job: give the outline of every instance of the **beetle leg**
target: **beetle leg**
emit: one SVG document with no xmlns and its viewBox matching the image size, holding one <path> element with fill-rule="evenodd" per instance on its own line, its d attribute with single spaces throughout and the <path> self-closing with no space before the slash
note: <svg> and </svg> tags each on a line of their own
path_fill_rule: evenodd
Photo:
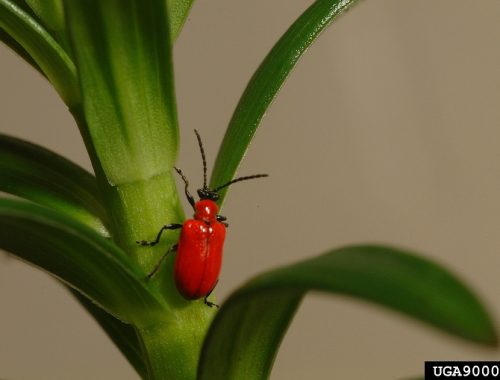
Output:
<svg viewBox="0 0 500 380">
<path fill-rule="evenodd" d="M 219 305 L 209 301 L 207 299 L 208 296 L 204 298 L 204 302 L 207 306 L 212 307 L 216 307 L 218 310 L 219 306 Z"/>
<path fill-rule="evenodd" d="M 220 308 L 219 307 L 219 305 L 212 302 L 208 301 L 208 297 L 210 296 L 217 285 L 218 283 L 218 279 L 216 283 L 210 292 L 204 297 L 204 302 L 207 306 L 212 307 Z"/>
<path fill-rule="evenodd" d="M 145 241 L 147 240 L 136 241 L 136 243 L 142 246 L 152 246 L 156 245 L 159 241 L 162 233 L 166 230 L 173 230 L 182 228 L 182 224 L 174 223 L 176 224 L 168 224 L 162 227 L 157 235 L 156 239 L 153 241 Z"/>
<path fill-rule="evenodd" d="M 216 219 L 219 223 L 220 222 L 225 225 L 226 228 L 230 226 L 229 225 L 226 221 L 228 219 L 224 216 L 220 215 L 216 215 Z"/>
<path fill-rule="evenodd" d="M 148 279 L 151 279 L 158 271 L 163 261 L 165 260 L 169 253 L 170 253 L 177 250 L 178 246 L 178 244 L 174 244 L 176 245 L 171 246 L 167 252 L 162 256 L 154 268 L 147 276 Z"/>
</svg>

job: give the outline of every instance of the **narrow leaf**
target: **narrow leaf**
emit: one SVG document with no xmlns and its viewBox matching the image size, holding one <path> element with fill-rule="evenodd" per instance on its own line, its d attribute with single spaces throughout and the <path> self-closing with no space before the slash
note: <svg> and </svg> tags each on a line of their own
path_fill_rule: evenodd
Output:
<svg viewBox="0 0 500 380">
<path fill-rule="evenodd" d="M 69 0 L 64 3 L 72 47 L 79 73 L 85 118 L 95 152 L 108 180 L 111 185 L 119 185 L 147 179 L 171 171 L 176 153 L 178 136 L 172 62 L 168 20 L 165 0 L 115 0 L 111 1 L 89 0 Z"/>
<path fill-rule="evenodd" d="M 272 364 L 282 338 L 303 295 L 310 289 L 352 296 L 390 308 L 427 323 L 444 331 L 475 342 L 490 345 L 497 344 L 497 337 L 491 320 L 484 308 L 472 292 L 455 277 L 442 267 L 411 254 L 391 248 L 372 246 L 355 246 L 331 251 L 324 255 L 266 273 L 255 278 L 230 296 L 223 305 L 211 326 L 204 344 L 198 373 L 200 379 L 268 379 Z"/>
<path fill-rule="evenodd" d="M 22 45 L 21 45 L 7 33 L 2 29 L 0 27 L 0 40 L 7 46 L 15 52 L 42 75 L 45 76 L 42 70 L 27 51 L 26 51 Z"/>
<path fill-rule="evenodd" d="M 72 106 L 79 103 L 79 91 L 77 83 L 76 68 L 66 52 L 43 26 L 36 21 L 32 16 L 10 0 L 0 0 L 0 29 L 2 29 L 16 41 L 30 55 L 53 85 L 67 105 Z"/>
<path fill-rule="evenodd" d="M 38 23 L 41 24 L 43 23 L 41 21 L 31 7 L 29 6 L 25 0 L 11 0 L 12 3 L 16 5 L 20 9 L 27 14 L 34 20 Z"/>
<path fill-rule="evenodd" d="M 43 23 L 44 27 L 55 37 L 59 44 L 63 46 L 67 52 L 69 47 L 65 30 L 64 6 L 62 0 L 24 0 Z"/>
<path fill-rule="evenodd" d="M 70 289 L 72 293 L 84 308 L 88 311 L 126 358 L 143 380 L 147 378 L 147 371 L 141 350 L 139 341 L 136 333 L 133 327 L 120 321 L 93 303 L 87 298 L 78 292 Z"/>
<path fill-rule="evenodd" d="M 317 0 L 298 18 L 274 46 L 251 78 L 233 114 L 217 156 L 211 179 L 211 186 L 215 187 L 232 179 L 265 113 L 286 79 L 302 55 L 328 25 L 342 12 L 353 4 L 356 0 Z M 226 189 L 221 191 L 221 201 L 222 203 Z"/>
<path fill-rule="evenodd" d="M 166 0 L 167 2 L 170 22 L 170 27 L 171 37 L 172 41 L 175 41 L 180 33 L 190 11 L 192 4 L 194 0 Z"/>
<path fill-rule="evenodd" d="M 96 181 L 92 175 L 77 165 L 57 154 L 34 144 L 12 137 L 0 134 L 0 190 L 58 210 L 106 235 L 106 230 L 101 220 L 106 220 L 106 213 L 100 199 Z"/>
<path fill-rule="evenodd" d="M 100 236 L 97 232 L 62 214 L 44 207 L 29 203 L 7 199 L 0 199 L 0 247 L 12 253 L 22 259 L 50 273 L 81 293 L 122 321 L 139 324 L 145 320 L 151 321 L 164 315 L 166 311 L 162 303 L 147 289 L 144 275 L 140 270 L 123 251 L 110 241 Z"/>
</svg>

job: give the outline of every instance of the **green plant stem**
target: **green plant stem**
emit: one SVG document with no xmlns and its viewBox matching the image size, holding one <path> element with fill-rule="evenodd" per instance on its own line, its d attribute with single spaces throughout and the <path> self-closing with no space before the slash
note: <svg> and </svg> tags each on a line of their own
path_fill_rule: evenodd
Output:
<svg viewBox="0 0 500 380">
<path fill-rule="evenodd" d="M 137 328 L 137 334 L 143 346 L 144 357 L 149 359 L 147 366 L 150 380 L 195 380 L 200 351 L 213 311 L 201 302 L 192 303 L 184 308 L 170 314 L 164 324 L 157 324 L 143 328 Z"/>
<path fill-rule="evenodd" d="M 144 282 L 151 292 L 165 300 L 166 310 L 163 315 L 145 313 L 133 321 L 147 369 L 147 380 L 194 380 L 204 337 L 215 311 L 201 301 L 195 302 L 186 301 L 177 292 L 173 278 L 175 254 L 170 254 L 152 279 L 146 279 L 160 259 L 178 239 L 178 231 L 165 231 L 159 244 L 153 247 L 139 246 L 137 241 L 154 239 L 163 225 L 171 223 L 182 223 L 184 218 L 173 176 L 177 147 L 177 122 L 172 82 L 168 75 L 169 57 L 157 53 L 161 46 L 154 43 L 160 35 L 169 35 L 154 29 L 164 20 L 151 10 L 141 15 L 131 12 L 139 1 L 128 1 L 130 13 L 123 11 L 116 20 L 105 19 L 117 30 L 129 31 L 132 41 L 142 40 L 135 45 L 142 48 L 129 51 L 129 55 L 141 57 L 130 61 L 139 64 L 131 71 L 148 73 L 134 82 L 121 63 L 123 56 L 114 54 L 120 45 L 125 50 L 133 44 L 120 33 L 114 35 L 113 44 L 109 45 L 88 31 L 96 15 L 116 3 L 99 3 L 103 8 L 89 6 L 87 2 L 77 2 L 79 6 L 71 9 L 74 47 L 99 46 L 100 55 L 94 60 L 75 49 L 80 71 L 84 105 L 71 110 L 78 124 L 92 162 L 108 218 L 110 236 L 142 270 Z M 115 77 L 112 88 L 102 88 L 107 81 L 93 80 L 102 68 L 111 65 Z M 144 26 L 147 44 L 135 32 L 124 27 L 130 23 Z M 143 97 L 132 97 L 135 93 L 145 91 L 158 102 L 146 102 Z M 157 83 L 171 86 L 170 90 L 158 88 Z M 108 104 L 111 113 L 101 112 Z M 168 76 L 156 75 L 157 71 Z M 136 104 L 145 104 L 143 109 Z M 84 43 L 90 35 L 89 43 Z M 110 149 L 110 141 L 115 149 Z"/>
<path fill-rule="evenodd" d="M 101 179 L 105 202 L 110 219 L 110 228 L 114 241 L 141 267 L 150 290 L 166 300 L 170 310 L 159 320 L 156 315 L 149 320 L 147 316 L 135 326 L 138 337 L 142 344 L 143 355 L 147 363 L 149 380 L 164 380 L 169 379 L 194 380 L 199 356 L 205 334 L 215 311 L 204 305 L 203 301 L 195 302 L 186 301 L 177 292 L 173 278 L 175 254 L 171 254 L 162 264 L 158 273 L 150 281 L 145 277 L 157 264 L 160 259 L 177 240 L 178 231 L 165 231 L 159 244 L 153 247 L 144 247 L 137 244 L 138 240 L 153 240 L 162 226 L 168 223 L 178 223 L 184 220 L 173 177 L 169 173 L 154 177 L 146 181 L 138 181 L 113 187 Z"/>
<path fill-rule="evenodd" d="M 166 251 L 169 245 L 177 239 L 177 232 L 164 232 L 159 247 L 149 248 L 139 246 L 136 242 L 140 240 L 153 240 L 156 235 L 163 225 L 170 223 L 182 223 L 184 218 L 177 194 L 175 183 L 171 174 L 165 173 L 154 177 L 148 180 L 142 180 L 116 186 L 105 185 L 105 197 L 111 219 L 110 224 L 115 242 L 131 256 L 147 274 L 153 268 L 158 259 L 155 254 L 159 251 Z"/>
<path fill-rule="evenodd" d="M 143 356 L 147 362 L 149 380 L 177 379 L 182 380 L 194 380 L 204 337 L 215 311 L 205 305 L 202 300 L 197 302 L 186 301 L 177 292 L 173 278 L 175 254 L 171 254 L 161 265 L 159 272 L 150 280 L 145 277 L 157 264 L 160 259 L 177 240 L 178 231 L 165 231 L 159 244 L 153 247 L 144 247 L 137 244 L 138 240 L 153 240 L 162 226 L 168 223 L 178 223 L 184 220 L 173 177 L 169 173 L 154 177 L 146 181 L 138 181 L 117 186 L 101 182 L 104 189 L 104 197 L 110 219 L 110 229 L 114 240 L 141 267 L 150 290 L 165 299 L 170 309 L 159 321 L 156 316 L 150 319 L 146 317 L 136 325 L 136 332 L 142 344 Z"/>
<path fill-rule="evenodd" d="M 167 323 L 163 324 L 159 324 L 145 328 L 138 328 L 137 333 L 142 345 L 144 356 L 147 360 L 148 379 L 152 380 L 164 378 L 167 379 L 186 379 L 190 378 L 189 374 L 190 370 L 194 365 L 192 356 L 185 353 L 182 346 L 177 343 L 175 337 L 171 337 L 169 325 Z M 180 363 L 175 362 L 171 358 L 173 354 L 178 358 Z M 162 356 L 167 360 L 160 360 Z"/>
<path fill-rule="evenodd" d="M 142 352 L 148 368 L 148 380 L 165 380 L 169 379 L 194 380 L 204 337 L 216 310 L 208 307 L 202 301 L 194 302 L 184 300 L 176 290 L 173 276 L 174 254 L 170 255 L 160 268 L 159 272 L 149 281 L 145 277 L 157 265 L 158 261 L 177 240 L 179 231 L 165 231 L 159 244 L 153 247 L 139 246 L 135 241 L 146 240 L 153 240 L 163 225 L 170 223 L 180 223 L 185 219 L 172 174 L 173 162 L 165 162 L 165 173 L 143 180 L 113 186 L 108 182 L 92 145 L 81 109 L 73 108 L 72 113 L 80 127 L 80 131 L 89 152 L 109 220 L 109 230 L 112 238 L 140 267 L 151 291 L 165 299 L 170 309 L 159 321 L 156 315 L 149 320 L 146 313 L 144 319 L 135 325 L 137 336 L 142 345 Z"/>
</svg>

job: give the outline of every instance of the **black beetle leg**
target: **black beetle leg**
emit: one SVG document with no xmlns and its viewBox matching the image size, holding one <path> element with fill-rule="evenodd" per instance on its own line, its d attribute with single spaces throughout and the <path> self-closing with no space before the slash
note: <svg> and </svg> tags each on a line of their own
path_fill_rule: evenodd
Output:
<svg viewBox="0 0 500 380">
<path fill-rule="evenodd" d="M 208 301 L 208 297 L 210 296 L 217 285 L 218 283 L 218 279 L 216 283 L 210 292 L 204 297 L 204 302 L 207 306 L 212 307 L 220 308 L 219 307 L 219 305 L 214 303 L 210 301 Z"/>
<path fill-rule="evenodd" d="M 216 215 L 216 219 L 219 223 L 220 222 L 226 226 L 226 228 L 230 226 L 229 225 L 226 221 L 228 219 L 224 216 L 220 215 Z"/>
<path fill-rule="evenodd" d="M 157 235 L 157 236 L 154 241 L 145 241 L 147 240 L 136 241 L 136 243 L 142 246 L 152 246 L 156 245 L 159 241 L 163 231 L 168 230 L 174 230 L 182 228 L 182 224 L 174 223 L 176 224 L 168 224 L 162 227 Z"/>
<path fill-rule="evenodd" d="M 147 276 L 148 279 L 151 279 L 158 271 L 160 267 L 162 262 L 165 260 L 169 253 L 176 251 L 178 247 L 178 244 L 174 244 L 176 245 L 171 246 L 169 250 L 162 256 L 154 268 Z"/>
</svg>

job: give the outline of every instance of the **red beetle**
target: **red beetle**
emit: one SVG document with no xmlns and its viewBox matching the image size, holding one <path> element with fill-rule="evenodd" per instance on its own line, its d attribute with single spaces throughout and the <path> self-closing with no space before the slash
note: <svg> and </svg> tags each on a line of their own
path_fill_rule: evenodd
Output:
<svg viewBox="0 0 500 380">
<path fill-rule="evenodd" d="M 226 218 L 218 214 L 218 207 L 216 202 L 219 198 L 219 191 L 235 182 L 262 177 L 267 177 L 267 174 L 260 174 L 242 177 L 233 180 L 214 189 L 208 189 L 207 184 L 207 171 L 205 154 L 199 133 L 195 130 L 203 161 L 204 180 L 203 187 L 197 191 L 200 200 L 196 202 L 188 190 L 188 181 L 180 169 L 174 168 L 181 177 L 185 185 L 185 194 L 194 211 L 194 218 L 187 220 L 182 224 L 168 224 L 162 227 L 154 241 L 138 241 L 137 243 L 144 246 L 155 246 L 159 241 L 162 233 L 166 230 L 182 229 L 178 243 L 170 248 L 168 252 L 163 256 L 147 278 L 151 278 L 158 270 L 162 262 L 169 253 L 176 250 L 177 254 L 175 262 L 174 275 L 177 289 L 182 296 L 189 300 L 204 298 L 205 303 L 209 306 L 218 306 L 206 300 L 217 284 L 222 262 L 223 245 L 227 227 Z"/>
</svg>

